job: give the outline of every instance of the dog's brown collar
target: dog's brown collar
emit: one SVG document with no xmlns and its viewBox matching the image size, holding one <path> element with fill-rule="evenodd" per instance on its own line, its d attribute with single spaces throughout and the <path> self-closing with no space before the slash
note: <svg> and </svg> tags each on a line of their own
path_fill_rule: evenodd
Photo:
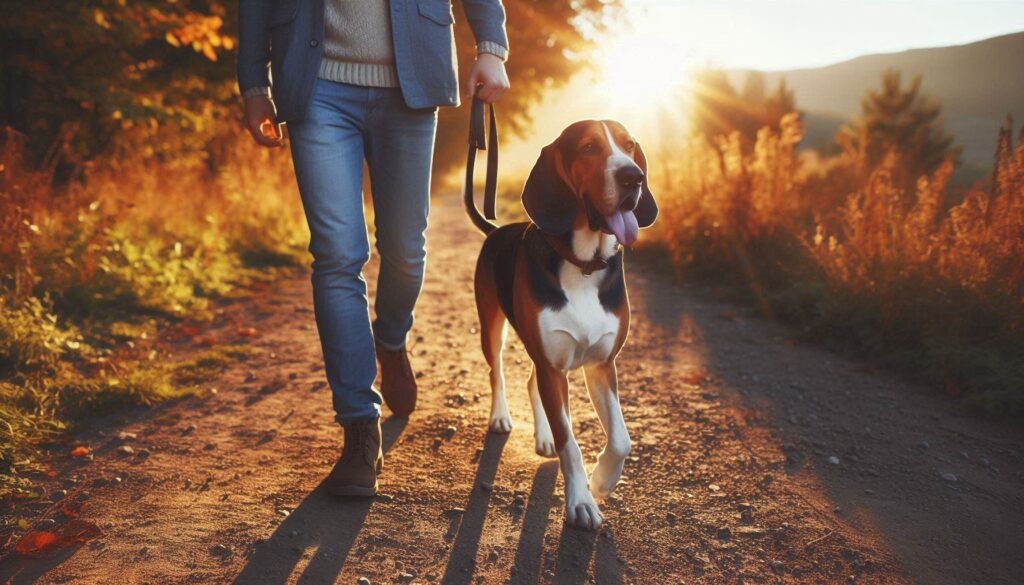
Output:
<svg viewBox="0 0 1024 585">
<path fill-rule="evenodd" d="M 579 259 L 569 245 L 564 242 L 560 237 L 540 229 L 534 225 L 533 227 L 542 235 L 550 246 L 565 260 L 581 269 L 583 276 L 589 276 L 595 271 L 604 269 L 608 267 L 608 263 L 607 259 L 603 258 L 596 252 L 594 258 L 584 261 Z"/>
</svg>

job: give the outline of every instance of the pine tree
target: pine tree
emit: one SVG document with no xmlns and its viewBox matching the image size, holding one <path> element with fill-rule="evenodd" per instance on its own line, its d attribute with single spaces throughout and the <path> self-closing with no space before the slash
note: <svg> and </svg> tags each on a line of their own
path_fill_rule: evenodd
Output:
<svg viewBox="0 0 1024 585">
<path fill-rule="evenodd" d="M 903 174 L 899 179 L 910 186 L 919 176 L 933 172 L 949 157 L 958 158 L 960 149 L 953 146 L 953 138 L 945 132 L 940 104 L 934 99 L 920 93 L 921 77 L 916 75 L 908 87 L 903 89 L 900 72 L 890 69 L 883 73 L 881 89 L 869 90 L 861 101 L 861 116 L 840 130 L 837 140 L 847 152 L 856 153 L 869 170 L 877 167 L 889 153 L 894 151 L 899 158 L 898 170 Z"/>
</svg>

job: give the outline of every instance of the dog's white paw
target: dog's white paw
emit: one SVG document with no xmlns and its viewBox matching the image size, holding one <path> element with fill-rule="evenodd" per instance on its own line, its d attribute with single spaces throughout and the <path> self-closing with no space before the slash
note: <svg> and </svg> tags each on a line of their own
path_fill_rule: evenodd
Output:
<svg viewBox="0 0 1024 585">
<path fill-rule="evenodd" d="M 566 523 L 570 526 L 586 530 L 597 530 L 603 522 L 603 517 L 596 503 L 590 493 L 581 489 L 581 494 L 574 495 L 567 492 L 566 501 Z"/>
<path fill-rule="evenodd" d="M 619 458 L 605 454 L 601 457 L 593 470 L 589 479 L 589 492 L 598 500 L 602 500 L 608 496 L 614 489 L 618 483 L 622 474 L 624 462 L 624 458 Z"/>
<path fill-rule="evenodd" d="M 558 456 L 555 448 L 553 437 L 549 434 L 545 436 L 538 434 L 535 437 L 535 452 L 539 455 L 546 458 L 553 458 Z"/>
<path fill-rule="evenodd" d="M 510 416 L 508 413 L 500 414 L 492 414 L 489 421 L 489 431 L 497 433 L 508 433 L 512 430 L 513 424 Z"/>
</svg>

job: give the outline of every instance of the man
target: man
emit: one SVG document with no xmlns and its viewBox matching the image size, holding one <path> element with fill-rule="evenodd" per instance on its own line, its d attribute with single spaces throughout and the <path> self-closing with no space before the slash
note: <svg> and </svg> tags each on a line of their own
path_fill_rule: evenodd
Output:
<svg viewBox="0 0 1024 585">
<path fill-rule="evenodd" d="M 314 308 L 337 420 L 344 429 L 344 450 L 326 482 L 330 493 L 341 496 L 374 496 L 382 460 L 380 428 L 381 396 L 396 416 L 408 416 L 414 408 L 418 388 L 404 347 L 423 280 L 430 177 L 438 107 L 459 105 L 451 0 L 241 0 L 238 81 L 244 99 L 248 129 L 257 143 L 273 148 L 284 144 L 277 123 L 287 123 L 296 176 L 311 235 Z M 463 0 L 466 16 L 477 42 L 477 57 L 464 92 L 468 98 L 475 90 L 484 101 L 495 102 L 510 87 L 503 63 L 509 53 L 502 0 Z M 362 176 L 364 158 L 369 168 L 380 266 L 375 306 L 376 317 L 371 325 L 362 268 L 370 254 L 363 209 Z M 379 358 L 381 369 L 380 395 L 373 386 Z"/>
</svg>

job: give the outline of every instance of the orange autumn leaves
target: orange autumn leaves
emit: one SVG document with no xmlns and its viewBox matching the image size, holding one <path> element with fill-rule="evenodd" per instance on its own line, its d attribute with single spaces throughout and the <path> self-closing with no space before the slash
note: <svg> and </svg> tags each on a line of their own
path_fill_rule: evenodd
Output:
<svg viewBox="0 0 1024 585">
<path fill-rule="evenodd" d="M 111 12 L 96 8 L 93 12 L 93 20 L 97 26 L 105 30 L 112 30 L 119 25 L 130 26 L 148 34 L 164 31 L 163 38 L 170 45 L 177 48 L 188 46 L 211 61 L 218 61 L 218 50 L 231 51 L 235 46 L 235 39 L 223 32 L 224 19 L 218 14 L 208 15 L 192 12 L 183 14 L 167 13 L 152 7 L 148 8 L 123 6 Z"/>
<path fill-rule="evenodd" d="M 55 504 L 42 513 L 36 526 L 60 505 L 65 521 L 55 528 L 42 530 L 34 528 L 30 529 L 18 539 L 14 549 L 17 554 L 24 556 L 38 556 L 54 550 L 73 547 L 102 535 L 102 530 L 94 523 L 80 518 L 82 505 L 73 501 L 70 494 L 62 504 Z"/>
</svg>

